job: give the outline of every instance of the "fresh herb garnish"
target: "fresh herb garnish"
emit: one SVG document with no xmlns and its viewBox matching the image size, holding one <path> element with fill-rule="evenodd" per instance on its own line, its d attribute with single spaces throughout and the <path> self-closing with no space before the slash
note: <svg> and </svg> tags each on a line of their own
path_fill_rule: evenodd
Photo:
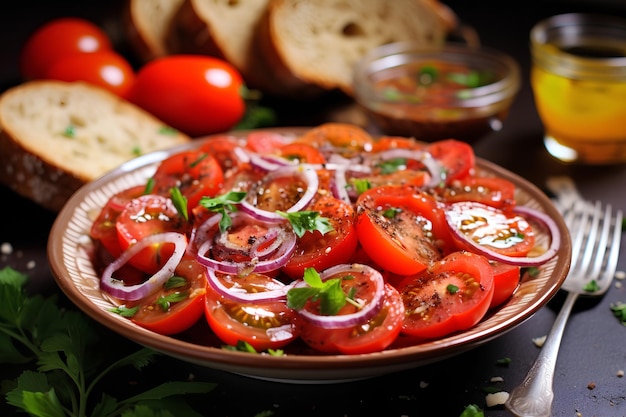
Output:
<svg viewBox="0 0 626 417">
<path fill-rule="evenodd" d="M 167 312 L 170 308 L 172 303 L 175 303 L 183 301 L 189 297 L 188 292 L 175 292 L 164 296 L 160 296 L 155 303 L 160 307 L 162 311 Z"/>
<path fill-rule="evenodd" d="M 75 126 L 70 124 L 64 130 L 62 134 L 66 137 L 69 138 L 74 138 L 76 134 L 76 131 Z"/>
<path fill-rule="evenodd" d="M 459 417 L 484 417 L 484 413 L 482 409 L 480 409 L 477 405 L 473 404 L 466 406 L 464 410 L 460 415 Z"/>
<path fill-rule="evenodd" d="M 319 301 L 320 305 L 320 313 L 323 315 L 336 315 L 349 299 L 343 291 L 341 285 L 341 279 L 333 278 L 323 281 L 317 271 L 313 268 L 305 268 L 303 279 L 308 285 L 308 287 L 291 288 L 287 293 L 287 305 L 291 308 L 298 310 L 303 308 L 308 301 Z"/>
<path fill-rule="evenodd" d="M 247 193 L 243 192 L 230 191 L 227 193 L 213 198 L 207 197 L 202 197 L 199 202 L 199 204 L 211 211 L 222 215 L 219 225 L 220 232 L 224 233 L 232 224 L 232 220 L 230 216 L 230 213 L 237 211 L 236 204 L 240 203 L 245 197 Z"/>
<path fill-rule="evenodd" d="M 437 68 L 431 65 L 426 65 L 421 67 L 417 74 L 417 80 L 419 85 L 426 86 L 433 85 L 431 84 L 435 83 L 439 76 L 439 72 Z"/>
<path fill-rule="evenodd" d="M 496 360 L 496 364 L 499 366 L 507 366 L 511 363 L 511 359 L 507 357 Z"/>
<path fill-rule="evenodd" d="M 388 208 L 382 212 L 383 217 L 390 219 L 392 219 L 396 217 L 401 211 L 400 209 L 396 208 Z"/>
<path fill-rule="evenodd" d="M 276 213 L 287 219 L 290 223 L 294 231 L 298 237 L 302 237 L 307 231 L 318 231 L 323 235 L 334 230 L 334 229 L 328 218 L 320 216 L 320 213 L 316 211 L 302 211 L 290 213 L 280 211 L 276 211 Z"/>
<path fill-rule="evenodd" d="M 620 302 L 615 302 L 617 303 L 612 303 L 610 306 L 611 310 L 616 318 L 618 318 L 618 319 L 622 325 L 626 326 L 626 303 Z"/>
<path fill-rule="evenodd" d="M 590 281 L 583 286 L 583 290 L 586 292 L 588 292 L 592 293 L 597 291 L 601 288 L 600 287 L 596 280 L 594 279 Z"/>
<path fill-rule="evenodd" d="M 350 182 L 358 194 L 361 194 L 365 192 L 371 188 L 371 184 L 369 180 L 365 179 L 354 178 L 350 180 Z"/>
<path fill-rule="evenodd" d="M 3 386 L 9 388 L 6 397 L 6 403 L 35 417 L 138 416 L 173 416 L 181 406 L 190 410 L 189 406 L 178 401 L 171 402 L 170 397 L 193 393 L 202 394 L 213 390 L 216 384 L 197 382 L 167 382 L 121 401 L 105 393 L 94 396 L 100 381 L 109 374 L 123 367 L 131 366 L 140 369 L 150 364 L 160 354 L 145 348 L 129 353 L 121 346 L 110 350 L 108 344 L 103 344 L 97 331 L 99 327 L 81 312 L 58 307 L 56 297 L 28 296 L 24 288 L 28 277 L 11 268 L 0 269 L 0 363 L 32 364 L 34 369 L 26 369 L 15 381 L 3 381 Z"/>
<path fill-rule="evenodd" d="M 459 291 L 459 287 L 453 284 L 448 284 L 446 288 L 447 292 L 450 294 L 455 294 Z"/>
<path fill-rule="evenodd" d="M 114 313 L 126 318 L 130 318 L 134 316 L 138 311 L 140 306 L 136 306 L 131 308 L 124 306 L 126 305 L 121 305 L 116 307 L 109 309 L 110 312 Z"/>
<path fill-rule="evenodd" d="M 170 190 L 170 195 L 173 203 L 179 215 L 183 217 L 187 222 L 189 219 L 187 205 L 188 207 L 188 200 L 182 193 L 178 187 L 171 187 Z"/>
<path fill-rule="evenodd" d="M 394 173 L 401 169 L 406 168 L 407 162 L 406 158 L 392 158 L 376 164 L 376 168 L 377 167 L 381 169 L 381 174 L 385 175 Z"/>
<path fill-rule="evenodd" d="M 156 182 L 154 178 L 149 178 L 144 188 L 143 194 L 146 195 L 151 194 L 154 189 Z"/>
<path fill-rule="evenodd" d="M 172 136 L 176 134 L 177 134 L 178 131 L 174 128 L 169 126 L 163 126 L 159 128 L 159 133 L 165 135 Z"/>
<path fill-rule="evenodd" d="M 268 349 L 267 352 L 259 352 L 248 342 L 242 340 L 238 340 L 237 344 L 235 346 L 229 345 L 222 346 L 223 349 L 226 350 L 236 351 L 250 353 L 266 353 L 272 356 L 284 356 L 285 352 L 281 349 Z"/>
<path fill-rule="evenodd" d="M 136 146 L 131 149 L 131 153 L 135 156 L 139 156 L 142 155 L 142 152 L 140 147 L 138 146 Z"/>
</svg>

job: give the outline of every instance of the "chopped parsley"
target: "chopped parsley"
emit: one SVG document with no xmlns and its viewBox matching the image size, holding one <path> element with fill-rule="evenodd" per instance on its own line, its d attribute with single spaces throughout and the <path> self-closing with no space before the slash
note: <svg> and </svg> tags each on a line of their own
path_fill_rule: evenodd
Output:
<svg viewBox="0 0 626 417">
<path fill-rule="evenodd" d="M 333 278 L 323 281 L 317 271 L 313 268 L 305 268 L 303 280 L 309 285 L 306 287 L 292 288 L 287 293 L 287 303 L 288 307 L 298 310 L 302 309 L 309 300 L 320 302 L 320 313 L 323 315 L 336 315 L 339 311 L 346 303 L 348 299 L 341 286 L 341 279 Z"/>
<path fill-rule="evenodd" d="M 171 199 L 176 209 L 180 216 L 181 216 L 187 221 L 189 220 L 188 211 L 188 199 L 183 195 L 178 187 L 172 187 L 170 190 Z"/>
<path fill-rule="evenodd" d="M 302 211 L 290 213 L 281 211 L 276 211 L 276 213 L 287 219 L 290 223 L 294 231 L 298 237 L 302 237 L 307 231 L 318 231 L 323 235 L 334 230 L 334 229 L 328 218 L 320 216 L 320 213 L 316 211 Z"/>
<path fill-rule="evenodd" d="M 230 216 L 230 213 L 238 211 L 236 204 L 241 203 L 247 194 L 244 192 L 229 191 L 228 193 L 220 195 L 216 197 L 202 197 L 199 202 L 200 205 L 208 209 L 208 210 L 222 215 L 219 224 L 220 232 L 224 233 L 232 224 L 232 220 Z"/>
</svg>

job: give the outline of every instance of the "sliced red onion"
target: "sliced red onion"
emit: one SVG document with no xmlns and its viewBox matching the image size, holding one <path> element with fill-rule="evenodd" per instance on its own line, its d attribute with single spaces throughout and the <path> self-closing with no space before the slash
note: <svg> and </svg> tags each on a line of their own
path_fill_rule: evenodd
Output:
<svg viewBox="0 0 626 417">
<path fill-rule="evenodd" d="M 305 165 L 296 165 L 292 166 L 284 166 L 268 173 L 262 182 L 270 182 L 278 178 L 297 176 L 303 179 L 306 183 L 307 187 L 301 198 L 292 206 L 285 211 L 291 213 L 303 210 L 311 201 L 317 192 L 319 187 L 319 178 L 315 169 Z M 241 210 L 259 220 L 266 221 L 283 222 L 285 219 L 278 213 L 261 209 L 257 207 L 246 198 L 240 203 Z M 248 194 L 254 194 L 253 190 Z"/>
<path fill-rule="evenodd" d="M 352 327 L 360 325 L 366 322 L 377 314 L 380 310 L 383 300 L 385 283 L 382 274 L 377 270 L 365 264 L 340 264 L 327 269 L 320 274 L 320 278 L 324 281 L 340 273 L 356 271 L 370 276 L 375 286 L 375 292 L 373 298 L 362 308 L 355 313 L 340 315 L 323 315 L 317 314 L 305 309 L 298 310 L 299 314 L 303 316 L 313 324 L 326 329 L 335 329 Z M 298 281 L 297 287 L 308 285 L 303 281 Z"/>
<path fill-rule="evenodd" d="M 542 223 L 548 228 L 550 235 L 550 245 L 544 253 L 535 257 L 517 257 L 505 255 L 497 252 L 475 242 L 460 231 L 453 222 L 447 211 L 445 216 L 450 229 L 455 237 L 471 245 L 475 252 L 480 254 L 492 260 L 508 264 L 524 267 L 540 266 L 550 260 L 556 255 L 561 244 L 561 236 L 557 224 L 546 214 L 538 210 L 522 206 L 518 206 L 513 211 L 519 214 L 531 218 Z"/>
<path fill-rule="evenodd" d="M 176 267 L 182 259 L 187 243 L 187 239 L 185 235 L 177 232 L 167 232 L 158 234 L 151 235 L 140 240 L 132 245 L 110 264 L 105 269 L 102 275 L 100 283 L 102 289 L 112 296 L 127 301 L 134 301 L 147 297 L 160 289 L 164 284 L 173 274 Z M 173 253 L 161 269 L 144 282 L 140 284 L 126 286 L 122 280 L 113 277 L 113 273 L 118 270 L 143 249 L 152 245 L 165 243 L 172 243 L 175 245 Z"/>
<path fill-rule="evenodd" d="M 286 285 L 277 280 L 273 280 L 275 286 L 270 290 L 259 292 L 249 292 L 235 284 L 229 287 L 224 284 L 221 279 L 217 276 L 218 272 L 211 268 L 207 268 L 207 280 L 210 286 L 219 294 L 227 298 L 241 303 L 262 302 L 267 302 L 279 300 L 285 298 L 287 292 L 292 286 L 291 284 Z"/>
<path fill-rule="evenodd" d="M 333 195 L 338 199 L 343 201 L 347 203 L 352 203 L 349 193 L 347 188 L 348 186 L 346 178 L 346 168 L 341 168 L 334 171 L 334 180 L 331 185 Z"/>
<path fill-rule="evenodd" d="M 270 234 L 275 234 L 275 242 L 263 250 L 259 250 L 257 245 L 252 245 L 248 248 L 240 248 L 243 254 L 251 259 L 244 262 L 237 262 L 225 259 L 220 261 L 209 255 L 212 250 L 213 246 L 224 242 L 227 238 L 228 231 L 222 233 L 218 230 L 211 234 L 213 228 L 217 229 L 222 214 L 210 217 L 197 231 L 195 243 L 198 247 L 196 255 L 198 262 L 207 267 L 223 273 L 236 274 L 244 274 L 253 272 L 266 273 L 279 269 L 286 264 L 295 249 L 297 237 L 294 231 L 289 227 L 287 221 L 280 224 L 272 222 L 263 222 L 243 212 L 236 212 L 231 214 L 234 224 L 240 223 L 244 221 L 260 223 L 264 223 Z M 226 249 L 234 249 L 230 247 Z"/>
</svg>

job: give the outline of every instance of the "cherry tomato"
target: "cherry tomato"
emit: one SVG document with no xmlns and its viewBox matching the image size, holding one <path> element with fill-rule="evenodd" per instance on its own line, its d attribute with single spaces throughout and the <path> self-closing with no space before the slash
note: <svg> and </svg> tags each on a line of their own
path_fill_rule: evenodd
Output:
<svg viewBox="0 0 626 417">
<path fill-rule="evenodd" d="M 121 191 L 110 198 L 100 212 L 98 216 L 92 225 L 90 232 L 90 236 L 97 241 L 101 243 L 111 256 L 118 257 L 122 251 L 119 241 L 116 227 L 116 223 L 119 216 L 131 200 L 140 196 L 144 193 L 145 186 L 137 186 Z"/>
<path fill-rule="evenodd" d="M 196 137 L 229 130 L 242 118 L 245 110 L 245 103 L 241 95 L 243 84 L 241 76 L 233 66 L 222 60 L 208 56 L 182 55 L 172 55 L 153 60 L 143 66 L 137 73 L 135 82 L 129 93 L 130 100 L 151 113 L 167 124 L 191 136 Z"/>
<path fill-rule="evenodd" d="M 280 300 L 255 303 L 241 303 L 220 295 L 211 286 L 207 286 L 205 309 L 205 316 L 209 325 L 218 338 L 228 345 L 235 346 L 240 341 L 247 342 L 258 351 L 281 348 L 300 336 L 300 317 L 295 311 L 287 307 L 285 300 Z M 263 292 L 274 286 L 275 282 L 272 278 L 261 274 L 253 273 L 243 277 L 222 276 L 226 285 L 232 285 L 237 284 L 241 289 L 251 292 Z"/>
<path fill-rule="evenodd" d="M 78 53 L 90 53 L 113 49 L 110 40 L 105 32 L 93 23 L 85 19 L 68 17 L 53 20 L 38 28 L 27 40 L 21 52 L 20 59 L 20 69 L 24 79 L 39 79 L 45 77 L 46 73 L 56 61 L 64 59 L 69 56 Z"/>
<path fill-rule="evenodd" d="M 434 198 L 412 187 L 384 186 L 369 190 L 359 196 L 357 203 L 357 230 L 359 242 L 369 257 L 377 263 L 392 272 L 403 275 L 415 274 L 425 269 L 433 262 L 438 260 L 453 246 L 442 210 Z"/>
<path fill-rule="evenodd" d="M 278 147 L 273 153 L 277 155 L 290 160 L 296 163 L 322 164 L 326 162 L 326 159 L 320 150 L 310 144 L 302 143 L 296 143 L 294 142 Z"/>
<path fill-rule="evenodd" d="M 306 344 L 317 350 L 328 353 L 362 354 L 380 351 L 385 349 L 395 341 L 400 332 L 404 316 L 404 306 L 399 292 L 390 285 L 386 283 L 382 307 L 378 313 L 364 324 L 344 329 L 326 329 L 313 325 L 307 321 L 303 321 L 301 337 Z"/>
<path fill-rule="evenodd" d="M 472 147 L 468 143 L 452 139 L 447 139 L 433 142 L 425 148 L 443 167 L 445 171 L 446 185 L 452 181 L 472 174 L 475 167 L 475 155 Z"/>
<path fill-rule="evenodd" d="M 52 79 L 71 82 L 76 81 L 84 81 L 104 88 L 112 92 L 121 97 L 126 98 L 135 79 L 135 74 L 134 70 L 128 61 L 118 53 L 110 50 L 104 50 L 91 53 L 77 53 L 65 56 L 63 59 L 59 59 L 52 63 L 44 73 L 43 78 Z"/>
<path fill-rule="evenodd" d="M 326 147 L 330 146 L 338 149 L 345 153 L 357 153 L 371 150 L 374 141 L 371 135 L 363 129 L 355 125 L 344 123 L 329 122 L 310 129 L 298 138 L 297 141 L 307 143 L 317 147 Z"/>
<path fill-rule="evenodd" d="M 494 275 L 494 295 L 491 303 L 490 308 L 496 307 L 504 303 L 513 293 L 519 284 L 521 270 L 520 266 L 501 263 L 499 262 L 490 262 L 492 266 Z"/>
<path fill-rule="evenodd" d="M 154 332 L 165 335 L 177 334 L 188 329 L 203 317 L 206 288 L 206 278 L 204 274 L 205 269 L 191 258 L 181 260 L 175 271 L 174 276 L 169 279 L 161 290 L 137 303 L 138 312 L 130 319 L 138 325 Z M 127 305 L 132 308 L 135 305 Z"/>
<path fill-rule="evenodd" d="M 189 225 L 178 213 L 171 200 L 163 196 L 151 194 L 141 196 L 130 201 L 119 216 L 116 225 L 118 236 L 122 250 L 126 250 L 129 246 L 147 236 L 168 231 L 187 232 Z M 156 273 L 173 253 L 173 244 L 162 244 L 145 248 L 129 260 L 129 264 L 147 273 Z"/>
<path fill-rule="evenodd" d="M 352 206 L 329 195 L 324 195 L 312 203 L 306 210 L 318 211 L 321 217 L 325 217 L 329 220 L 334 230 L 323 235 L 318 231 L 308 232 L 298 239 L 294 253 L 282 270 L 293 279 L 301 279 L 305 269 L 311 267 L 319 271 L 335 265 L 347 262 L 352 256 L 357 246 L 358 241 L 356 232 L 354 211 Z"/>
<path fill-rule="evenodd" d="M 476 250 L 467 240 L 486 247 L 495 252 L 510 256 L 526 256 L 535 245 L 535 235 L 531 225 L 526 219 L 511 212 L 501 210 L 478 202 L 465 201 L 448 205 L 445 211 L 449 224 L 465 236 L 465 239 L 456 239 L 456 244 L 459 249 L 470 250 Z"/>
<path fill-rule="evenodd" d="M 405 335 L 428 339 L 440 337 L 472 327 L 484 317 L 490 305 L 494 292 L 493 271 L 486 257 L 468 252 L 456 252 L 447 256 L 418 275 L 409 277 L 399 284 L 398 289 L 404 301 L 405 316 L 401 331 Z"/>
<path fill-rule="evenodd" d="M 478 202 L 506 210 L 512 209 L 515 205 L 515 185 L 511 182 L 503 178 L 497 177 L 481 177 L 471 176 L 458 179 L 452 180 L 447 187 L 440 187 L 435 190 L 441 197 L 444 202 L 449 203 L 464 201 L 474 201 Z"/>
<path fill-rule="evenodd" d="M 233 172 L 245 166 L 244 161 L 237 157 L 235 149 L 241 146 L 245 146 L 241 142 L 232 136 L 224 135 L 220 135 L 218 136 L 214 136 L 207 140 L 199 149 L 203 152 L 207 153 L 217 160 L 221 167 L 225 177 L 229 176 Z"/>
<path fill-rule="evenodd" d="M 220 191 L 224 180 L 223 171 L 215 157 L 205 152 L 198 150 L 190 150 L 177 153 L 162 161 L 153 176 L 154 182 L 154 193 L 170 197 L 172 187 L 177 187 L 183 196 L 187 198 L 187 209 L 190 216 L 202 197 L 206 196 L 213 197 Z"/>
</svg>

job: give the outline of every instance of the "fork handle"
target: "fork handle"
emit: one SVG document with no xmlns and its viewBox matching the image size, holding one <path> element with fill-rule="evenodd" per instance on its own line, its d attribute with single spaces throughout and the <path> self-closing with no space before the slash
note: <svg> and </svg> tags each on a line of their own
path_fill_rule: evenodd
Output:
<svg viewBox="0 0 626 417">
<path fill-rule="evenodd" d="M 527 375 L 521 384 L 511 392 L 505 404 L 506 408 L 517 417 L 550 417 L 553 398 L 553 378 L 559 349 L 566 323 L 578 296 L 575 292 L 570 292 L 562 306 L 548 335 L 540 353 Z"/>
</svg>

